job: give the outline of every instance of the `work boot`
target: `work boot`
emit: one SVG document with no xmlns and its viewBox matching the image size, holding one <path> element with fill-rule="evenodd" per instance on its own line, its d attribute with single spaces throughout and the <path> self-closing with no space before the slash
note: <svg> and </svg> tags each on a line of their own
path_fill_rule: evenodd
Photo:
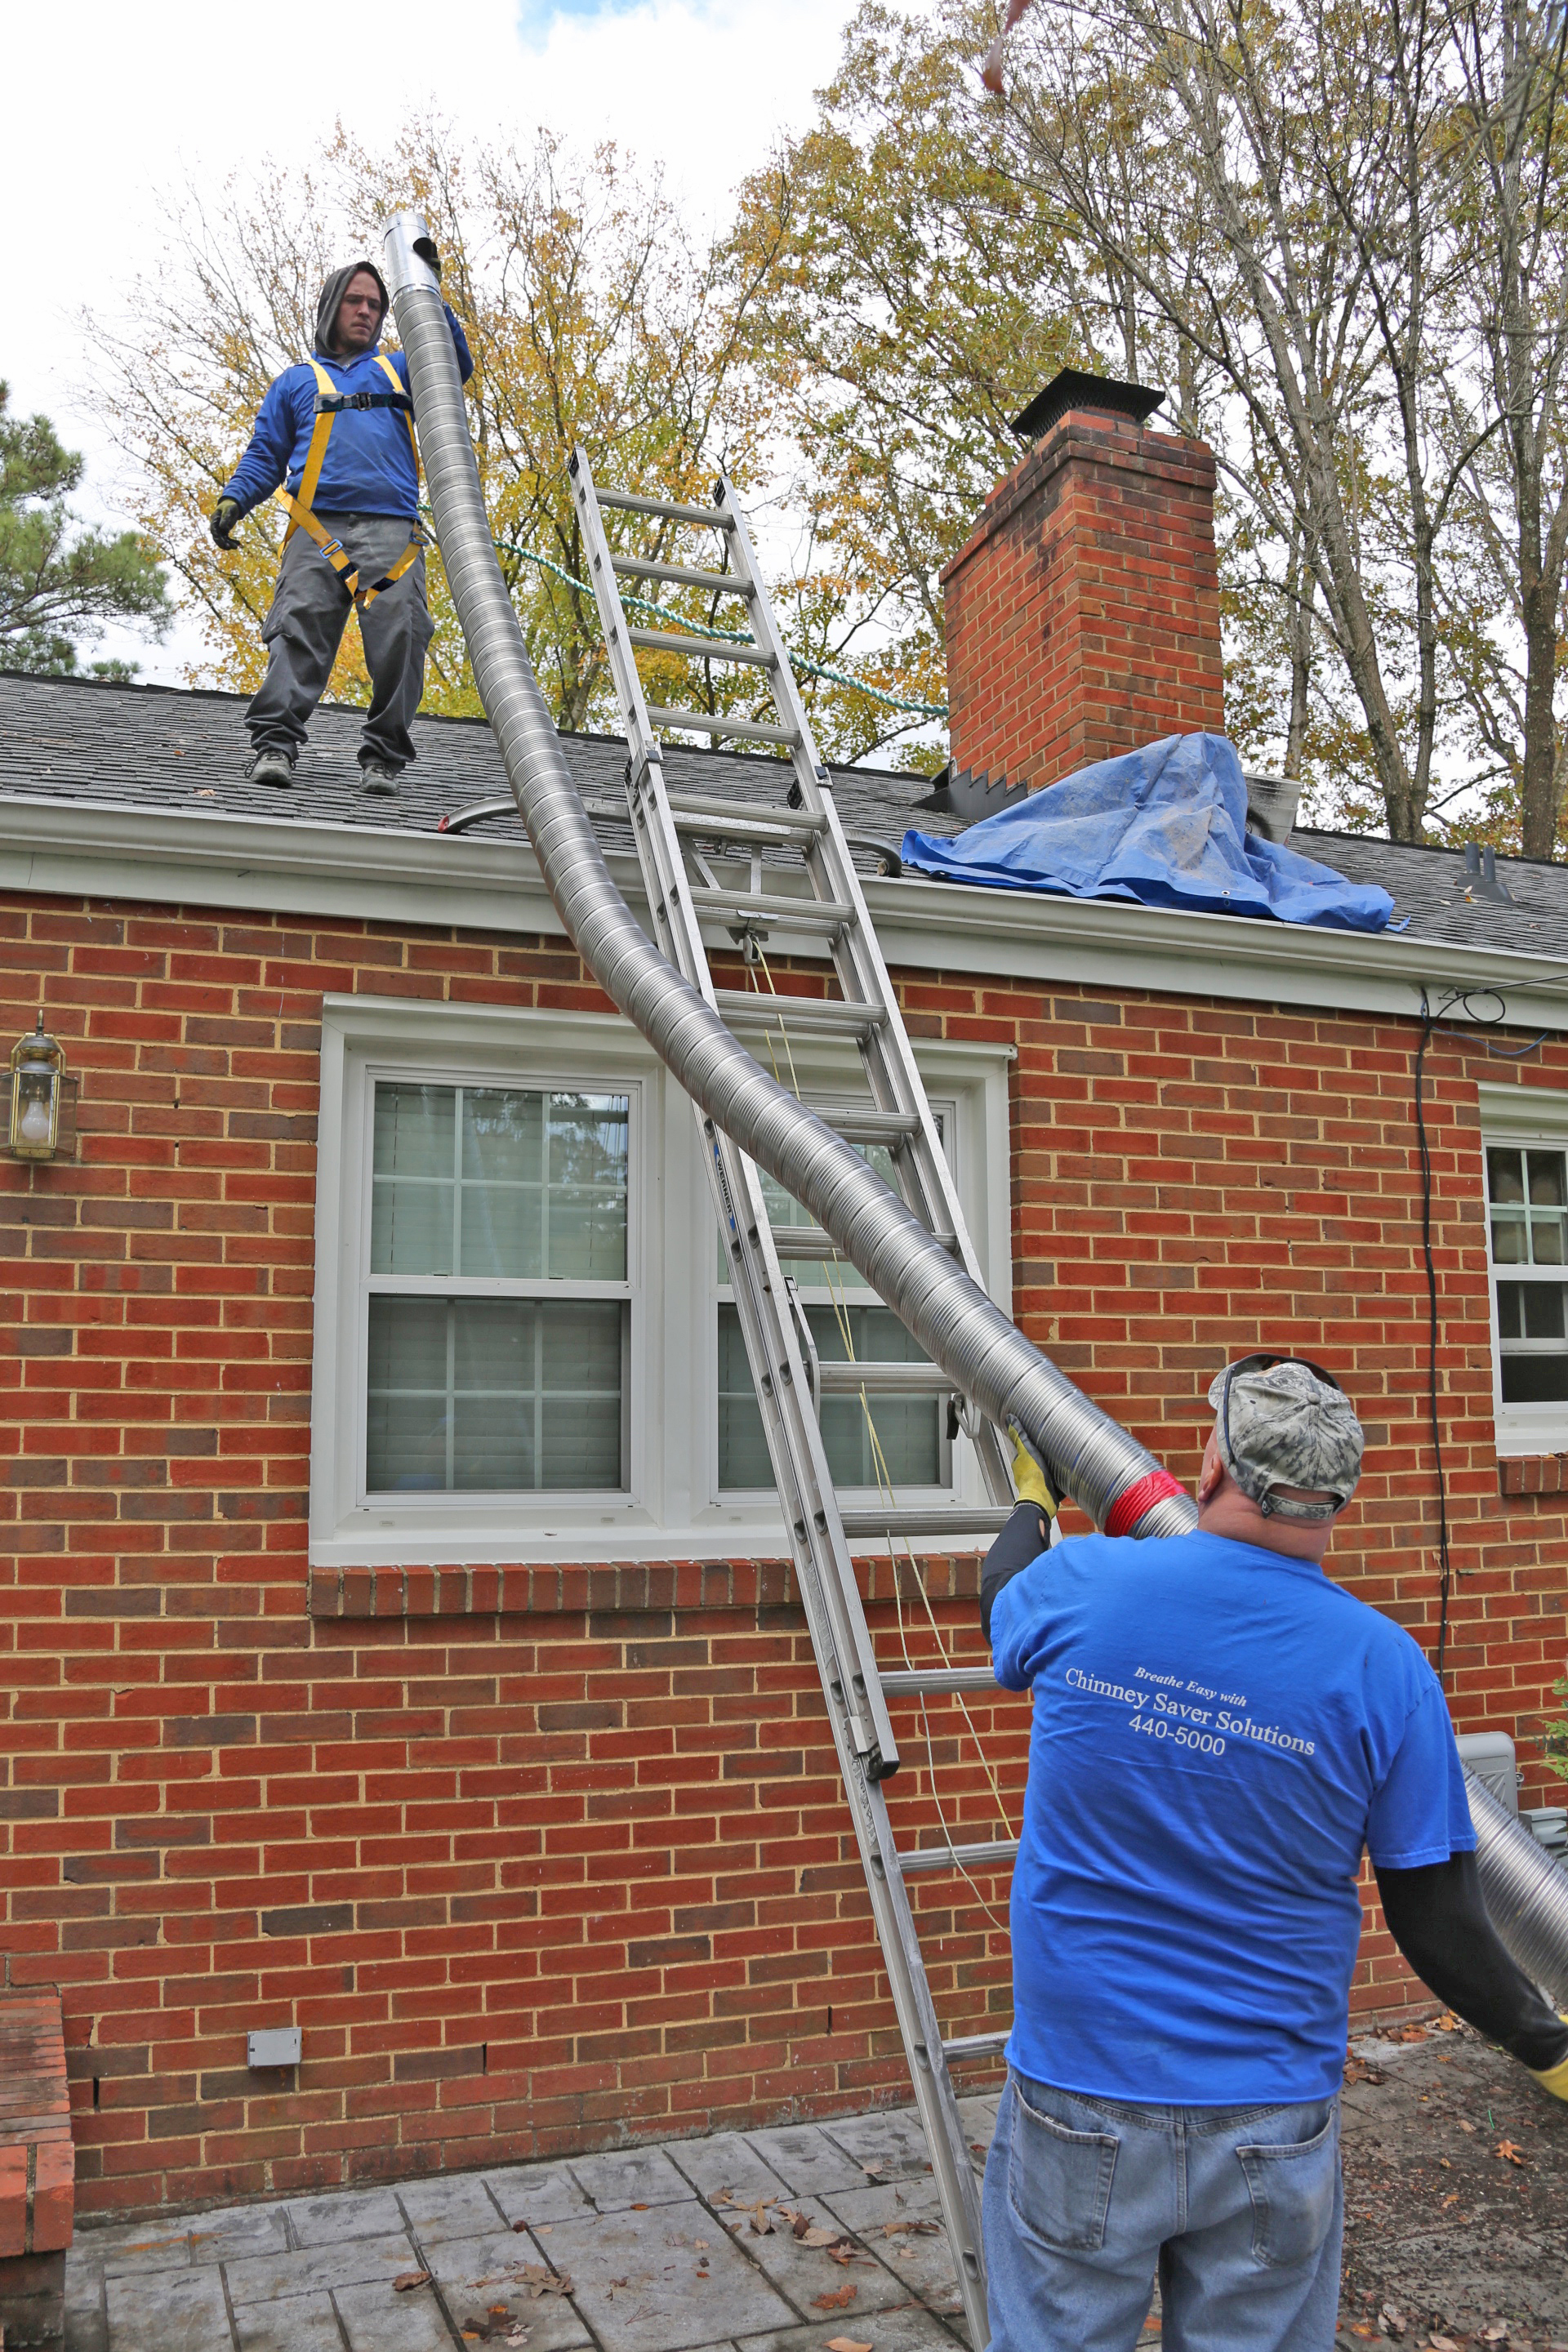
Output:
<svg viewBox="0 0 1568 2352">
<path fill-rule="evenodd" d="M 245 771 L 245 781 L 283 788 L 290 787 L 294 778 L 295 760 L 286 752 L 274 748 L 258 750 L 253 752 Z"/>
<path fill-rule="evenodd" d="M 367 795 L 395 796 L 398 790 L 398 770 L 374 758 L 361 761 L 362 778 L 361 791 Z"/>
</svg>

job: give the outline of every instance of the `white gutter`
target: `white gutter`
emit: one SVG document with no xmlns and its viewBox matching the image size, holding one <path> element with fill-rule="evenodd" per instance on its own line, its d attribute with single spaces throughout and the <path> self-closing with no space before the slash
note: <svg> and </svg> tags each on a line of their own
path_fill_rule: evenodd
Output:
<svg viewBox="0 0 1568 2352">
<path fill-rule="evenodd" d="M 1028 983 L 1080 983 L 1118 996 L 1130 991 L 1413 1017 L 1424 989 L 1435 998 L 1463 988 L 1478 998 L 1474 1017 L 1457 1005 L 1448 1019 L 1495 1017 L 1494 990 L 1505 998 L 1510 1023 L 1568 1031 L 1568 961 L 1391 933 L 1345 933 L 1256 919 L 922 881 L 868 879 L 865 893 L 887 960 L 895 966 Z M 23 892 L 353 919 L 382 923 L 563 936 L 531 847 L 514 840 L 332 824 L 307 817 L 270 818 L 9 795 L 0 798 L 0 887 Z M 635 857 L 608 857 L 616 883 L 635 904 L 641 895 Z"/>
</svg>

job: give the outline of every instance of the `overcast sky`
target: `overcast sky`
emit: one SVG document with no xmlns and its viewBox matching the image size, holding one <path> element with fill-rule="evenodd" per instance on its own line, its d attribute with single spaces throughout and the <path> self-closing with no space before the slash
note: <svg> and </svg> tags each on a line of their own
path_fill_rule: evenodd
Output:
<svg viewBox="0 0 1568 2352">
<path fill-rule="evenodd" d="M 700 220 L 721 216 L 730 192 L 779 130 L 808 120 L 813 89 L 830 78 L 851 0 L 639 0 L 626 5 L 502 0 L 317 0 L 281 12 L 188 0 L 78 0 L 59 13 L 37 4 L 9 15 L 5 50 L 8 106 L 0 164 L 8 300 L 0 345 L 0 375 L 10 383 L 14 413 L 43 410 L 90 462 L 85 509 L 117 517 L 113 461 L 80 405 L 84 355 L 76 317 L 82 305 L 112 318 L 136 272 L 156 273 L 163 235 L 160 199 L 187 180 L 307 156 L 336 120 L 371 144 L 388 133 L 408 109 L 436 106 L 461 131 L 530 140 L 542 124 L 584 148 L 609 135 L 642 162 L 663 161 L 669 187 Z M 117 638 L 101 649 L 140 657 L 144 678 L 176 682 L 197 641 L 176 630 L 160 649 Z"/>
</svg>

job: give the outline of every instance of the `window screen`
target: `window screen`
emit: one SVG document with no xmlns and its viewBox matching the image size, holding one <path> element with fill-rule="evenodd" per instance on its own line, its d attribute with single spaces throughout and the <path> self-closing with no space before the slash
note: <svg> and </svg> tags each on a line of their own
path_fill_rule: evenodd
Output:
<svg viewBox="0 0 1568 2352">
<path fill-rule="evenodd" d="M 1491 1144 L 1486 1153 L 1489 1233 L 1500 1356 L 1500 1393 L 1503 1403 L 1531 1404 L 1568 1401 L 1568 1330 L 1564 1316 L 1564 1292 L 1568 1286 L 1568 1168 L 1563 1150 Z"/>
<path fill-rule="evenodd" d="M 629 1097 L 384 1082 L 375 1087 L 372 1194 L 365 1465 L 367 1492 L 617 1490 L 625 1487 L 629 1304 L 627 1278 Z"/>
</svg>

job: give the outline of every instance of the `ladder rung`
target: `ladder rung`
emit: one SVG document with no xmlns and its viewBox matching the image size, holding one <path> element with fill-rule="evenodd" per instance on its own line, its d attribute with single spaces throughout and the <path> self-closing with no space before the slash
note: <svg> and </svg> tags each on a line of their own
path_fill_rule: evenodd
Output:
<svg viewBox="0 0 1568 2352">
<path fill-rule="evenodd" d="M 774 995 L 759 991 L 717 990 L 716 1008 L 729 1027 L 784 1029 L 806 1036 L 858 1037 L 882 1026 L 886 1017 L 883 1008 L 871 1003 Z"/>
<path fill-rule="evenodd" d="M 612 559 L 614 571 L 619 575 L 658 581 L 667 581 L 711 592 L 749 596 L 748 584 L 737 575 L 660 562 L 616 556 Z"/>
<path fill-rule="evenodd" d="M 995 1505 L 975 1506 L 933 1505 L 928 1507 L 884 1507 L 844 1511 L 841 1516 L 846 1535 L 855 1540 L 888 1536 L 931 1537 L 943 1538 L 973 1535 L 994 1535 L 1001 1531 L 1011 1515 L 1008 1507 Z"/>
<path fill-rule="evenodd" d="M 920 1123 L 917 1114 L 868 1108 L 861 1110 L 814 1104 L 810 1106 L 843 1139 L 862 1143 L 878 1143 L 894 1146 L 919 1132 Z"/>
<path fill-rule="evenodd" d="M 990 1665 L 962 1668 L 937 1668 L 889 1671 L 880 1675 L 881 1686 L 885 1696 L 958 1695 L 966 1692 L 997 1693 L 1000 1689 Z"/>
<path fill-rule="evenodd" d="M 700 795 L 668 793 L 668 800 L 677 832 L 724 839 L 783 845 L 812 839 L 825 828 L 826 817 L 807 811 L 795 812 L 781 804 L 735 803 Z"/>
<path fill-rule="evenodd" d="M 703 657 L 730 662 L 773 667 L 773 658 L 764 648 L 753 645 L 731 643 L 721 639 L 709 639 L 694 635 L 628 627 L 626 632 L 628 641 L 638 648 L 658 652 L 670 652 L 692 657 Z"/>
<path fill-rule="evenodd" d="M 599 506 L 666 520 L 689 521 L 727 530 L 733 527 L 727 510 L 717 508 L 702 508 L 679 503 L 653 500 L 626 493 L 600 489 L 595 490 Z"/>
<path fill-rule="evenodd" d="M 725 735 L 746 740 L 773 744 L 794 750 L 800 740 L 795 731 L 769 724 L 650 704 L 647 710 L 650 724 L 681 730 Z"/>
<path fill-rule="evenodd" d="M 782 896 L 732 894 L 719 890 L 691 887 L 689 894 L 691 906 L 700 913 L 723 921 L 752 927 L 759 924 L 837 935 L 854 919 L 855 909 L 847 903 Z"/>
<path fill-rule="evenodd" d="M 897 1857 L 904 1877 L 966 1869 L 984 1869 L 999 1866 L 1015 1859 L 1019 1850 L 1017 1840 L 1005 1840 L 974 1844 L 922 1847 L 900 1853 Z"/>
<path fill-rule="evenodd" d="M 771 1229 L 776 1255 L 783 1260 L 818 1260 L 837 1255 L 837 1246 L 824 1229 L 814 1225 L 790 1226 L 775 1226 Z"/>
<path fill-rule="evenodd" d="M 957 2038 L 942 2042 L 943 2058 L 952 2063 L 1001 2053 L 1010 2038 L 1010 2028 L 1000 2032 Z"/>
<path fill-rule="evenodd" d="M 819 1387 L 822 1393 L 858 1395 L 862 1389 L 874 1395 L 913 1397 L 942 1396 L 956 1393 L 956 1382 L 937 1364 L 921 1361 L 828 1360 L 819 1364 Z"/>
</svg>

